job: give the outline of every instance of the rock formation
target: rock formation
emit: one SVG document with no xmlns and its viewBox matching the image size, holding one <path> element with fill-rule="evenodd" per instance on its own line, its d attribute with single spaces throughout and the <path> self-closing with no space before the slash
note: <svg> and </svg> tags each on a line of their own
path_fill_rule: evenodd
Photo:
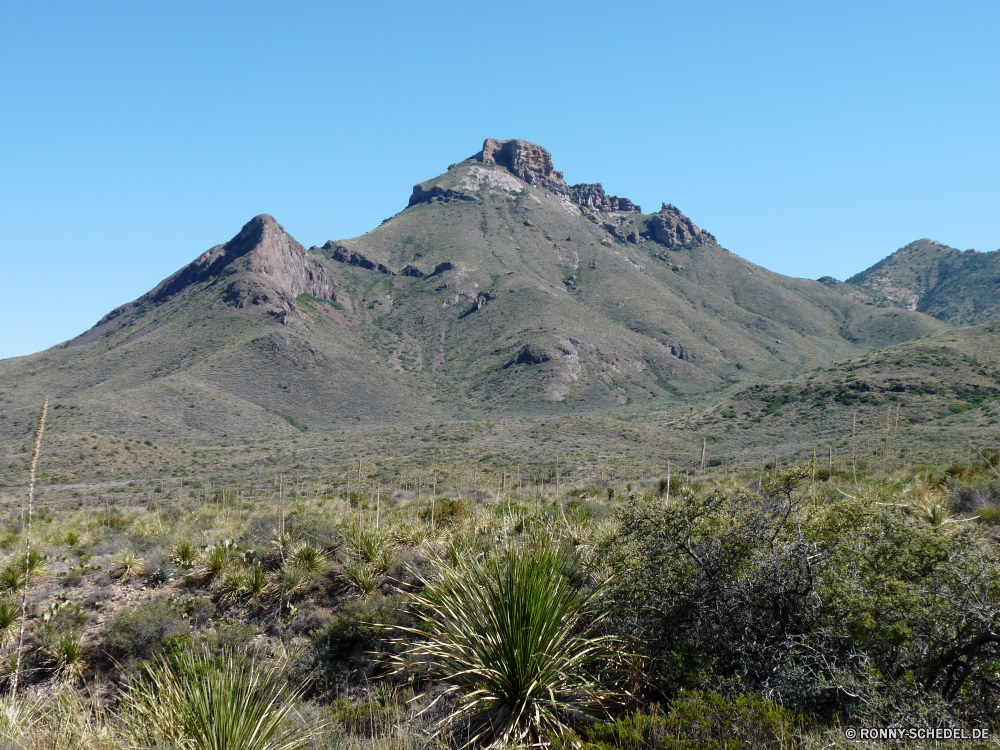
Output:
<svg viewBox="0 0 1000 750">
<path fill-rule="evenodd" d="M 484 142 L 482 150 L 471 158 L 484 164 L 497 164 L 504 167 L 513 174 L 530 185 L 539 185 L 559 194 L 567 194 L 570 190 L 565 182 L 563 173 L 554 169 L 551 154 L 539 145 L 518 139 L 501 141 L 488 137 Z"/>
<path fill-rule="evenodd" d="M 297 295 L 306 294 L 331 301 L 334 297 L 333 286 L 323 266 L 316 260 L 308 257 L 306 250 L 272 216 L 261 214 L 248 221 L 236 236 L 227 243 L 213 247 L 140 298 L 111 312 L 98 323 L 98 327 L 122 315 L 146 309 L 184 291 L 191 286 L 217 278 L 233 277 L 222 296 L 226 303 L 237 308 L 249 304 L 269 304 L 286 311 L 292 311 Z"/>
<path fill-rule="evenodd" d="M 673 204 L 662 204 L 662 208 L 648 222 L 648 231 L 644 234 L 649 238 L 668 247 L 678 247 L 690 244 L 698 244 L 715 243 L 716 239 L 713 235 L 699 228 Z"/>
<path fill-rule="evenodd" d="M 570 187 L 570 199 L 579 205 L 600 211 L 609 212 L 619 211 L 641 213 L 641 208 L 628 199 L 606 195 L 601 183 L 591 184 L 581 183 Z"/>
</svg>

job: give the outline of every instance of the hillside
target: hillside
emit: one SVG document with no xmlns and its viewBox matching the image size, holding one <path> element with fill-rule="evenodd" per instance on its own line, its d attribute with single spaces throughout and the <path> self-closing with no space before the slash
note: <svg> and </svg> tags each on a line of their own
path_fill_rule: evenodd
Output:
<svg viewBox="0 0 1000 750">
<path fill-rule="evenodd" d="M 1000 319 L 1000 251 L 981 253 L 974 250 L 960 251 L 929 239 L 921 239 L 906 246 L 862 272 L 848 279 L 846 283 L 871 294 L 878 303 L 922 312 L 953 325 L 976 325 Z"/>
<path fill-rule="evenodd" d="M 902 343 L 861 357 L 823 366 L 783 383 L 755 385 L 724 401 L 699 418 L 691 418 L 686 426 L 705 431 L 722 444 L 717 451 L 732 454 L 755 442 L 759 461 L 760 436 L 765 435 L 772 445 L 781 444 L 786 459 L 804 459 L 817 449 L 823 457 L 831 444 L 842 459 L 855 430 L 855 455 L 880 458 L 885 449 L 886 424 L 890 425 L 889 455 L 905 457 L 907 450 L 951 451 L 952 455 L 971 460 L 976 456 L 974 448 L 994 445 L 995 426 L 1000 422 L 1000 325 L 988 323 Z"/>
<path fill-rule="evenodd" d="M 568 184 L 542 147 L 522 141 L 486 141 L 481 152 L 416 187 L 405 209 L 362 237 L 331 241 L 307 251 L 270 216 L 255 217 L 229 242 L 212 248 L 139 299 L 115 310 L 78 338 L 38 354 L 0 362 L 0 435 L 26 435 L 43 394 L 54 398 L 53 429 L 161 437 L 295 434 L 304 429 L 507 415 L 573 414 L 656 408 L 661 411 L 720 398 L 749 383 L 787 378 L 824 364 L 948 329 L 946 325 L 916 311 L 877 307 L 864 291 L 777 275 L 728 251 L 672 204 L 646 215 L 628 199 L 606 195 L 600 184 Z"/>
</svg>

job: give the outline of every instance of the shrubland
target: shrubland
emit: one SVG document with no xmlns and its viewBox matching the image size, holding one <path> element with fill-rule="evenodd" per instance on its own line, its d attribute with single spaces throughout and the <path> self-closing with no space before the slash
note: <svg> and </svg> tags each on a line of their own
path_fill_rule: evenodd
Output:
<svg viewBox="0 0 1000 750">
<path fill-rule="evenodd" d="M 8 501 L 0 531 L 10 573 L 1 574 L 0 735 L 10 746 L 28 748 L 400 748 L 536 746 L 606 748 L 847 747 L 843 729 L 854 726 L 995 728 L 1000 692 L 999 461 L 991 454 L 967 463 L 825 473 L 808 464 L 741 472 L 720 467 L 611 482 L 605 475 L 523 485 L 512 471 L 491 487 L 354 480 L 351 485 L 276 478 L 272 495 L 232 484 L 190 493 L 151 492 L 143 503 L 68 497 L 46 500 L 37 507 L 19 689 L 11 694 L 24 571 L 23 524 L 18 501 Z"/>
</svg>

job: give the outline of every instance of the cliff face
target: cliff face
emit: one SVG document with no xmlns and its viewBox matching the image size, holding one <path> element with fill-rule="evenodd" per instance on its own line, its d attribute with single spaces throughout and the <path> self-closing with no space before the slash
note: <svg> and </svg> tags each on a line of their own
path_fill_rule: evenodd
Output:
<svg viewBox="0 0 1000 750">
<path fill-rule="evenodd" d="M 483 149 L 472 158 L 484 164 L 498 164 L 506 168 L 513 174 L 530 185 L 539 185 L 555 192 L 565 194 L 569 192 L 568 185 L 564 182 L 564 173 L 554 170 L 551 153 L 539 145 L 518 139 L 512 139 L 504 141 L 489 138 L 484 141 Z"/>
</svg>

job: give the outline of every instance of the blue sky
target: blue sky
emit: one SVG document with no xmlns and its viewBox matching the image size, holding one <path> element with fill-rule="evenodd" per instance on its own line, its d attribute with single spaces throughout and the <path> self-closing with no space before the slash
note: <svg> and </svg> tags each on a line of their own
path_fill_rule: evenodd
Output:
<svg viewBox="0 0 1000 750">
<path fill-rule="evenodd" d="M 305 246 L 361 234 L 404 207 L 412 186 L 477 151 L 485 137 L 529 139 L 548 148 L 569 182 L 597 182 L 651 210 L 672 201 L 733 251 L 775 271 L 795 276 L 847 278 L 912 240 L 927 236 L 961 249 L 996 250 L 1000 245 L 1000 63 L 1000 3 L 758 2 L 536 2 L 211 3 L 4 3 L 0 44 L 0 358 L 35 352 L 79 334 L 111 309 L 140 295 L 209 247 L 229 239 L 253 215 L 270 212 Z"/>
</svg>

